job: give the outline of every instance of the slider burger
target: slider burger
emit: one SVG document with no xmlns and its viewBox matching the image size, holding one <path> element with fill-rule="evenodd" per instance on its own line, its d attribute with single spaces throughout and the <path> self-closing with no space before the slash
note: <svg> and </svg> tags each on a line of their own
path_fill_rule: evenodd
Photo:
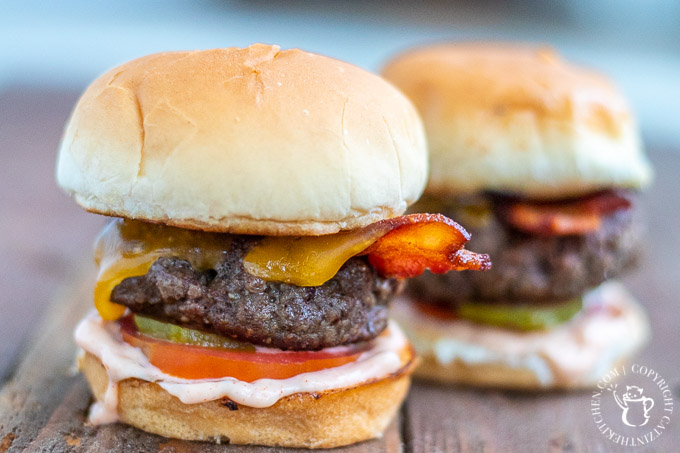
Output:
<svg viewBox="0 0 680 453">
<path fill-rule="evenodd" d="M 448 44 L 412 50 L 389 62 L 383 73 L 414 102 L 423 118 L 431 152 L 431 174 L 425 197 L 414 207 L 453 216 L 469 227 L 473 238 L 469 247 L 493 256 L 494 269 L 485 273 L 426 274 L 409 282 L 410 299 L 396 303 L 394 317 L 402 324 L 424 361 L 415 374 L 447 382 L 522 389 L 591 387 L 608 370 L 629 358 L 644 342 L 649 332 L 644 312 L 620 284 L 610 280 L 633 267 L 640 248 L 640 227 L 636 192 L 650 181 L 651 169 L 643 153 L 634 120 L 623 96 L 604 76 L 565 62 L 551 50 L 515 45 L 483 44 Z"/>
<path fill-rule="evenodd" d="M 404 279 L 424 272 L 489 268 L 489 259 L 462 248 L 470 237 L 461 226 L 440 214 L 399 215 L 420 196 L 426 182 L 427 158 L 423 126 L 411 102 L 384 80 L 349 64 L 315 54 L 260 44 L 251 47 L 153 54 L 119 66 L 97 79 L 85 92 L 74 109 L 62 140 L 57 167 L 58 184 L 88 211 L 115 217 L 97 239 L 95 257 L 100 270 L 94 293 L 95 310 L 80 321 L 74 336 L 82 352 L 78 362 L 96 398 L 89 417 L 92 424 L 120 421 L 167 437 L 295 447 L 334 447 L 380 436 L 406 396 L 415 353 L 397 325 L 388 320 L 388 306 Z"/>
</svg>

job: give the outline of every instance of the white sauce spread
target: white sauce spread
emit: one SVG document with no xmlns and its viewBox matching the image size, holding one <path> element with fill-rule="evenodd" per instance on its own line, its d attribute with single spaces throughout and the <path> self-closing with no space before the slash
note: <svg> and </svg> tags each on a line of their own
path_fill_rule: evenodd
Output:
<svg viewBox="0 0 680 453">
<path fill-rule="evenodd" d="M 577 383 L 584 385 L 595 382 L 624 356 L 633 353 L 644 341 L 648 335 L 646 318 L 641 309 L 621 284 L 616 282 L 607 282 L 584 296 L 584 309 L 571 320 L 564 324 L 548 331 L 525 332 L 474 323 L 464 320 L 448 320 L 426 315 L 401 297 L 393 306 L 393 317 L 403 325 L 418 354 L 433 357 L 443 366 L 458 360 L 468 365 L 494 363 L 502 363 L 512 368 L 531 370 L 543 386 Z"/>
<path fill-rule="evenodd" d="M 302 374 L 286 379 L 261 379 L 250 383 L 231 378 L 224 378 L 212 380 L 189 380 L 167 375 L 151 364 L 141 350 L 123 341 L 118 324 L 114 322 L 105 322 L 93 309 L 75 328 L 75 341 L 79 347 L 97 357 L 107 370 L 109 381 L 104 400 L 94 403 L 90 411 L 90 422 L 94 424 L 117 422 L 118 382 L 130 378 L 135 378 L 155 383 L 186 404 L 194 404 L 226 397 L 242 405 L 259 408 L 272 406 L 281 398 L 298 393 L 317 392 L 354 386 L 371 379 L 379 379 L 399 370 L 402 366 L 399 354 L 408 343 L 405 337 L 395 322 L 390 322 L 387 332 L 375 339 L 372 347 L 360 355 L 356 361 L 338 367 Z M 257 348 L 259 353 L 266 348 Z"/>
</svg>

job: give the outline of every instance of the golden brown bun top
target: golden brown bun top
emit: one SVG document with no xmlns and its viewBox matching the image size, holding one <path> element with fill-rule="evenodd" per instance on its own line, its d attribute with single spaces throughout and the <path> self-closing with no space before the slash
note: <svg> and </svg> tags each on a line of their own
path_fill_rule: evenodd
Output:
<svg viewBox="0 0 680 453">
<path fill-rule="evenodd" d="M 624 97 L 608 79 L 597 73 L 568 63 L 549 48 L 520 45 L 484 43 L 461 43 L 436 45 L 406 52 L 388 63 L 383 74 L 406 94 L 418 108 L 424 120 L 430 146 L 432 172 L 428 190 L 432 192 L 467 193 L 483 190 L 500 190 L 536 198 L 558 198 L 610 187 L 640 188 L 650 180 L 651 170 L 641 148 L 636 124 Z"/>
<path fill-rule="evenodd" d="M 124 64 L 99 77 L 87 89 L 74 109 L 63 138 L 57 165 L 57 179 L 60 186 L 88 210 L 104 214 L 160 222 L 183 227 L 246 234 L 293 235 L 327 234 L 354 228 L 400 214 L 420 196 L 427 178 L 427 157 L 423 127 L 414 107 L 399 91 L 379 77 L 347 63 L 295 49 L 281 51 L 278 46 L 256 44 L 249 47 L 152 54 Z"/>
</svg>

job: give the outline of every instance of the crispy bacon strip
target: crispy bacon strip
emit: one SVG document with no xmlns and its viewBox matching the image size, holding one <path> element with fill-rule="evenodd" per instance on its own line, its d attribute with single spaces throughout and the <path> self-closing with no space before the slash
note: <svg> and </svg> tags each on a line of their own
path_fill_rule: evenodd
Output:
<svg viewBox="0 0 680 453">
<path fill-rule="evenodd" d="M 489 269 L 491 265 L 488 255 L 476 254 L 463 249 L 470 236 L 459 224 L 441 214 L 413 214 L 380 221 L 360 229 L 331 235 L 298 237 L 266 237 L 246 255 L 243 262 L 247 272 L 270 281 L 280 281 L 301 286 L 318 286 L 331 279 L 348 259 L 357 255 L 367 255 L 370 262 L 382 276 L 400 278 L 415 277 L 428 269 L 436 273 L 467 269 L 480 270 Z"/>
<path fill-rule="evenodd" d="M 383 228 L 387 225 L 392 228 L 388 232 L 360 254 L 368 255 L 369 261 L 383 276 L 402 278 L 411 278 L 421 274 L 427 269 L 434 273 L 445 273 L 450 271 L 471 270 L 487 270 L 491 268 L 491 262 L 488 255 L 475 253 L 462 248 L 471 236 L 464 228 L 452 220 L 440 214 L 414 214 L 381 221 L 368 227 Z"/>
<path fill-rule="evenodd" d="M 606 191 L 575 200 L 555 202 L 504 201 L 499 211 L 502 218 L 518 230 L 531 234 L 542 236 L 557 236 L 586 234 L 600 228 L 603 216 L 622 209 L 629 209 L 632 201 L 622 193 L 611 191 Z"/>
</svg>

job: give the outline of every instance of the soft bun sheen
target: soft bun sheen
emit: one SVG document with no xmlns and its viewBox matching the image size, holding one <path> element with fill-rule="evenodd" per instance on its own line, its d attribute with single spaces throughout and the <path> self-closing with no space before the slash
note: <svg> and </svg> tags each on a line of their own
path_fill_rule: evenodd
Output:
<svg viewBox="0 0 680 453">
<path fill-rule="evenodd" d="M 563 198 L 610 187 L 639 188 L 650 180 L 651 168 L 642 151 L 635 120 L 623 96 L 608 79 L 592 71 L 569 64 L 548 48 L 506 44 L 462 43 L 436 45 L 409 51 L 395 58 L 384 67 L 383 75 L 405 93 L 414 103 L 423 117 L 431 152 L 431 175 L 427 190 L 432 193 L 465 194 L 486 190 L 502 191 L 540 199 Z"/>
<path fill-rule="evenodd" d="M 606 282 L 586 297 L 601 297 L 605 309 L 586 309 L 566 324 L 550 330 L 533 332 L 524 332 L 473 323 L 463 320 L 445 320 L 424 314 L 405 298 L 393 305 L 393 318 L 399 323 L 421 357 L 421 362 L 413 375 L 420 378 L 442 382 L 484 387 L 529 390 L 591 388 L 612 368 L 627 361 L 642 347 L 649 337 L 649 324 L 643 309 L 618 282 Z"/>
<path fill-rule="evenodd" d="M 183 403 L 156 384 L 138 379 L 127 379 L 119 383 L 119 401 L 118 410 L 121 421 L 146 431 L 168 437 L 189 440 L 203 440 L 224 443 L 313 448 L 329 448 L 346 445 L 381 436 L 402 403 L 409 388 L 413 357 L 409 354 L 409 359 L 400 372 L 377 381 L 356 387 L 323 392 L 315 394 L 305 393 L 295 394 L 280 400 L 269 408 L 254 408 L 232 404 L 231 408 L 221 400 L 189 405 Z M 98 358 L 88 353 L 80 361 L 79 365 L 97 399 L 102 401 L 108 382 L 107 372 Z"/>
<path fill-rule="evenodd" d="M 415 108 L 397 89 L 379 77 L 347 63 L 295 49 L 282 50 L 277 46 L 258 44 L 248 47 L 152 54 L 124 64 L 102 75 L 87 88 L 75 107 L 62 139 L 57 166 L 57 183 L 87 210 L 109 215 L 153 221 L 183 227 L 233 233 L 279 235 L 318 235 L 360 227 L 381 219 L 399 215 L 420 196 L 427 178 L 427 153 L 423 127 Z"/>
</svg>

